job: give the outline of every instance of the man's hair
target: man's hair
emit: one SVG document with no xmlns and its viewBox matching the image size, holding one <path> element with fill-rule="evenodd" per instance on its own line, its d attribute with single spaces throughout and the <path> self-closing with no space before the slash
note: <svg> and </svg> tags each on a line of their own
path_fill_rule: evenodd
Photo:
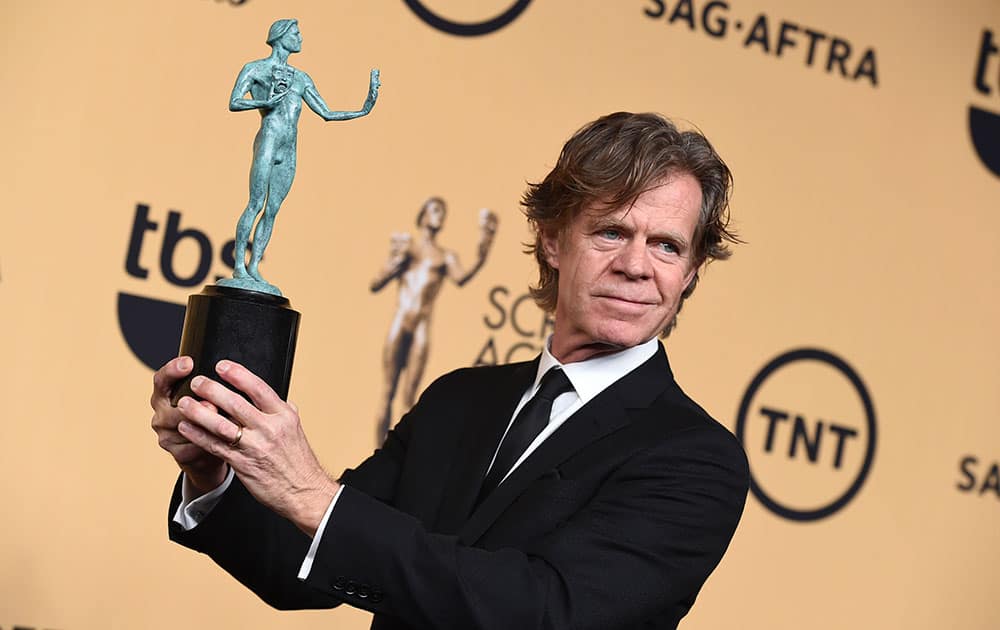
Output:
<svg viewBox="0 0 1000 630">
<path fill-rule="evenodd" d="M 426 213 L 428 208 L 432 203 L 436 203 L 441 206 L 441 207 L 446 214 L 447 210 L 447 207 L 444 200 L 440 197 L 432 196 L 425 201 L 418 212 L 416 219 L 416 223 L 417 227 L 422 227 L 422 221 Z"/>
<path fill-rule="evenodd" d="M 292 26 L 297 24 L 297 19 L 279 19 L 272 24 L 269 30 L 266 42 L 268 45 L 272 45 L 278 40 L 286 34 L 286 33 Z"/>
<path fill-rule="evenodd" d="M 704 135 L 697 131 L 681 131 L 669 120 L 657 114 L 618 112 L 600 118 L 579 129 L 565 144 L 555 166 L 542 182 L 529 185 L 521 203 L 535 235 L 535 242 L 527 245 L 527 252 L 534 254 L 539 266 L 539 283 L 530 290 L 539 307 L 550 313 L 555 311 L 558 298 L 559 272 L 548 264 L 543 247 L 542 235 L 559 237 L 583 210 L 594 205 L 612 210 L 631 206 L 642 193 L 662 183 L 664 178 L 686 173 L 694 177 L 701 187 L 702 201 L 693 243 L 692 264 L 697 268 L 714 260 L 726 260 L 731 254 L 728 244 L 741 242 L 729 227 L 729 199 L 732 187 L 732 174 Z M 684 300 L 692 294 L 698 281 L 698 272 L 682 293 L 678 307 L 679 312 Z M 676 323 L 676 315 L 661 333 L 666 336 Z"/>
</svg>

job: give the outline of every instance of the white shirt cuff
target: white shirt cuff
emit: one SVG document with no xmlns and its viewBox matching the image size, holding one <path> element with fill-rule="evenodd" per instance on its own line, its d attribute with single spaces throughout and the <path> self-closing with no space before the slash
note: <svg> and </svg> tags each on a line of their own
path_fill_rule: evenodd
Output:
<svg viewBox="0 0 1000 630">
<path fill-rule="evenodd" d="M 329 506 L 315 533 L 312 543 L 298 573 L 298 579 L 303 581 L 307 579 L 311 571 L 316 554 L 325 528 L 344 486 L 342 484 L 331 501 Z"/>
<path fill-rule="evenodd" d="M 231 466 L 225 480 L 216 488 L 205 494 L 192 498 L 197 492 L 186 475 L 183 476 L 181 492 L 181 501 L 173 517 L 173 521 L 179 524 L 186 531 L 193 529 L 205 518 L 218 503 L 232 482 L 235 474 Z"/>
</svg>

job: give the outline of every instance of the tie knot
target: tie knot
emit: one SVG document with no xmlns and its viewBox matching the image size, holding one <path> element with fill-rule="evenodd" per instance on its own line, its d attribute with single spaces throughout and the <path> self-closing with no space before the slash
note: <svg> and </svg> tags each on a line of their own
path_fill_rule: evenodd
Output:
<svg viewBox="0 0 1000 630">
<path fill-rule="evenodd" d="M 564 371 L 560 368 L 556 367 L 549 370 L 543 377 L 540 383 L 539 389 L 534 398 L 543 399 L 551 403 L 560 395 L 574 389 Z"/>
</svg>

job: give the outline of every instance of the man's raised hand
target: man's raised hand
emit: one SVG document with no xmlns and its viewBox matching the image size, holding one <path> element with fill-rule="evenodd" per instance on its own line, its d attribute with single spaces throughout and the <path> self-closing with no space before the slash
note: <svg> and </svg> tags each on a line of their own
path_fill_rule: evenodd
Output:
<svg viewBox="0 0 1000 630">
<path fill-rule="evenodd" d="M 224 380 L 248 396 L 251 402 L 217 382 L 204 376 L 196 376 L 191 383 L 192 391 L 211 405 L 206 405 L 190 397 L 183 397 L 177 404 L 183 418 L 177 425 L 180 435 L 231 466 L 242 483 L 258 501 L 290 520 L 309 535 L 314 533 L 339 486 L 323 470 L 306 439 L 296 406 L 284 401 L 261 379 L 238 363 L 224 360 L 217 364 L 216 371 Z"/>
<path fill-rule="evenodd" d="M 184 418 L 180 411 L 171 405 L 170 399 L 177 382 L 188 375 L 193 368 L 192 358 L 182 356 L 169 361 L 153 375 L 153 390 L 150 401 L 154 413 L 151 423 L 152 429 L 157 434 L 159 446 L 170 453 L 180 468 L 187 476 L 192 485 L 202 493 L 207 493 L 222 483 L 227 475 L 226 463 L 184 437 L 178 430 L 178 425 Z M 205 401 L 197 403 L 214 412 L 214 405 Z"/>
</svg>

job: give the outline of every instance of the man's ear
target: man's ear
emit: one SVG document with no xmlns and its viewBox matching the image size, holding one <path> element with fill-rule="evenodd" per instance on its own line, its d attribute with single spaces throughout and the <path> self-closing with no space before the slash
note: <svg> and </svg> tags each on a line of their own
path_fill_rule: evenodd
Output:
<svg viewBox="0 0 1000 630">
<path fill-rule="evenodd" d="M 547 232 L 543 232 L 540 236 L 545 261 L 554 269 L 559 269 L 559 237 L 558 233 Z"/>
<path fill-rule="evenodd" d="M 684 280 L 685 292 L 689 292 L 693 290 L 695 284 L 697 284 L 698 272 L 703 263 L 700 260 L 697 264 L 693 264 L 686 275 Z"/>
</svg>

